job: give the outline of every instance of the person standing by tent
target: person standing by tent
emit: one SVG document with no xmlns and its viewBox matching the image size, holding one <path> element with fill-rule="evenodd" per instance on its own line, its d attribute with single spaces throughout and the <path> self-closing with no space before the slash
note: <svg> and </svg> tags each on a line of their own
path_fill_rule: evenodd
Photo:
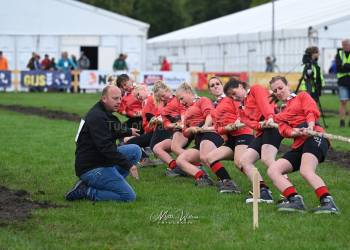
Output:
<svg viewBox="0 0 350 250">
<path fill-rule="evenodd" d="M 71 69 L 76 69 L 77 67 L 77 66 L 73 61 L 72 59 L 68 58 L 68 54 L 67 52 L 63 52 L 61 56 L 61 58 L 56 65 L 59 70 L 62 70 L 67 71 Z"/>
<path fill-rule="evenodd" d="M 340 105 L 339 110 L 340 123 L 340 127 L 345 127 L 345 120 L 346 106 L 348 101 L 350 97 L 350 40 L 348 39 L 347 39 L 342 41 L 342 49 L 339 50 L 336 57 L 336 65 L 338 82 L 339 92 Z M 348 124 L 350 128 L 350 119 Z"/>
<path fill-rule="evenodd" d="M 160 70 L 163 71 L 171 71 L 171 65 L 168 61 L 166 57 L 164 57 L 162 61 L 161 68 Z"/>
<path fill-rule="evenodd" d="M 3 56 L 3 52 L 1 50 L 0 52 L 0 70 L 8 70 L 8 63 L 7 59 Z"/>
<path fill-rule="evenodd" d="M 121 53 L 120 53 L 118 58 L 114 61 L 113 66 L 113 70 L 116 71 L 127 71 L 128 69 L 128 67 L 126 61 L 127 55 L 125 55 Z"/>
<path fill-rule="evenodd" d="M 78 68 L 82 70 L 86 70 L 90 68 L 90 62 L 89 58 L 85 55 L 84 51 L 81 51 L 80 54 L 80 56 L 78 60 Z"/>
</svg>

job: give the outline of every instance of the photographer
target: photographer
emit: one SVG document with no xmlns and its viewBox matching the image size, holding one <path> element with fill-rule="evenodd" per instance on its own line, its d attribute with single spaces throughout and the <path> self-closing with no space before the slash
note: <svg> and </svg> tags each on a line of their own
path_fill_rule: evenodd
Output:
<svg viewBox="0 0 350 250">
<path fill-rule="evenodd" d="M 318 47 L 313 46 L 307 48 L 304 55 L 302 60 L 304 67 L 302 77 L 298 86 L 296 93 L 299 90 L 308 92 L 317 103 L 319 102 L 319 96 L 321 96 L 321 91 L 325 84 L 323 76 L 320 67 L 317 63 L 319 56 L 319 51 Z"/>
</svg>

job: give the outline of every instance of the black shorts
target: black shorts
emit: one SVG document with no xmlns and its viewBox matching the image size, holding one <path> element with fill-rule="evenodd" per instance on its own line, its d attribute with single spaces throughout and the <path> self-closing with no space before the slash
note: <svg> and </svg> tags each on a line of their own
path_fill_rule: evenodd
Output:
<svg viewBox="0 0 350 250">
<path fill-rule="evenodd" d="M 172 139 L 173 131 L 173 130 L 158 128 L 153 132 L 153 135 L 150 142 L 150 147 L 153 151 L 154 146 L 159 143 L 167 139 Z"/>
<path fill-rule="evenodd" d="M 278 130 L 279 129 L 273 128 L 266 128 L 268 129 L 264 129 L 262 134 L 258 137 L 257 137 L 249 144 L 248 148 L 251 148 L 258 152 L 261 158 L 261 148 L 263 144 L 268 144 L 272 145 L 278 149 L 279 149 L 281 142 L 283 139 Z"/>
<path fill-rule="evenodd" d="M 194 138 L 195 142 L 195 146 L 192 148 L 198 149 L 198 151 L 200 147 L 200 143 L 204 140 L 208 140 L 214 143 L 216 147 L 219 147 L 223 145 L 224 141 L 222 137 L 218 134 L 213 132 L 203 132 L 205 133 L 200 133 L 196 134 Z"/>
<path fill-rule="evenodd" d="M 235 147 L 238 145 L 250 145 L 250 143 L 254 140 L 254 136 L 252 135 L 244 134 L 236 136 L 228 135 L 228 139 L 227 140 L 223 146 L 224 146 L 231 148 L 234 152 Z"/>
<path fill-rule="evenodd" d="M 298 171 L 300 168 L 302 155 L 305 153 L 310 153 L 312 154 L 318 159 L 319 163 L 323 162 L 325 159 L 329 148 L 329 144 L 328 140 L 323 137 L 315 136 L 311 136 L 313 137 L 310 137 L 305 141 L 303 145 L 296 149 L 294 149 L 284 154 L 282 158 L 288 160 L 291 164 L 293 168 L 293 171 Z"/>
<path fill-rule="evenodd" d="M 126 144 L 135 144 L 141 147 L 148 147 L 150 144 L 151 140 L 153 136 L 153 132 L 149 133 L 146 133 L 139 136 L 136 136 L 130 139 Z"/>
</svg>

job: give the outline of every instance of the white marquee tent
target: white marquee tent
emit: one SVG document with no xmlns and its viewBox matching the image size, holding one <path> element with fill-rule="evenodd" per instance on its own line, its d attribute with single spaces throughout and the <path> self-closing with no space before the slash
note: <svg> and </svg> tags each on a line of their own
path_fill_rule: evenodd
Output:
<svg viewBox="0 0 350 250">
<path fill-rule="evenodd" d="M 236 71 L 265 71 L 265 58 L 272 55 L 272 2 L 262 5 L 209 21 L 153 38 L 147 41 L 147 67 L 152 68 L 159 67 L 159 57 L 166 56 L 173 65 L 174 70 Z M 327 70 L 331 61 L 336 53 L 336 48 L 340 46 L 340 41 L 345 38 L 350 38 L 350 0 L 281 0 L 274 3 L 275 17 L 275 44 L 274 49 L 277 62 L 278 70 L 286 72 L 300 70 L 301 59 L 306 47 L 313 45 L 319 46 L 321 53 L 321 66 Z"/>
<path fill-rule="evenodd" d="M 43 57 L 44 53 L 56 58 L 56 62 L 59 59 L 61 52 L 66 51 L 79 57 L 80 50 L 83 50 L 90 55 L 95 63 L 97 69 L 104 70 L 112 70 L 112 63 L 119 53 L 126 53 L 128 56 L 127 61 L 130 69 L 143 69 L 145 64 L 146 42 L 149 25 L 145 23 L 77 1 L 67 0 L 0 0 L 0 48 L 8 59 L 11 69 L 25 69 L 32 52 L 37 52 Z"/>
</svg>

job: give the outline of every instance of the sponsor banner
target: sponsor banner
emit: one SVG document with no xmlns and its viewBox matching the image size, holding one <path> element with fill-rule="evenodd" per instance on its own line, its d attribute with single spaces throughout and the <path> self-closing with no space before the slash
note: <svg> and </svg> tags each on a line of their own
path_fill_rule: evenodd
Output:
<svg viewBox="0 0 350 250">
<path fill-rule="evenodd" d="M 147 71 L 143 72 L 140 72 L 138 78 L 137 76 L 137 81 L 141 83 L 147 84 L 147 86 L 151 88 L 156 80 L 163 80 L 170 88 L 175 89 L 182 83 L 185 82 L 191 83 L 191 74 L 188 72 L 175 72 L 169 71 L 171 72 L 155 71 Z"/>
<path fill-rule="evenodd" d="M 107 77 L 107 76 L 111 75 L 111 73 L 106 71 L 89 70 L 85 70 L 80 72 L 80 88 L 83 89 L 93 89 L 102 90 L 106 83 Z"/>
<path fill-rule="evenodd" d="M 10 88 L 12 84 L 11 73 L 11 71 L 0 71 L 0 88 Z"/>
<path fill-rule="evenodd" d="M 273 76 L 285 76 L 288 81 L 290 85 L 292 90 L 295 90 L 299 82 L 300 76 L 301 78 L 301 73 L 271 73 L 259 72 L 249 73 L 249 81 L 250 85 L 258 84 L 261 85 L 266 86 L 264 87 L 269 88 L 269 82 Z"/>
<path fill-rule="evenodd" d="M 159 80 L 163 80 L 167 85 L 173 89 L 176 89 L 182 82 L 186 81 L 190 83 L 191 78 L 190 73 L 186 72 L 169 72 L 155 71 L 133 72 L 115 72 L 113 73 L 105 71 L 85 70 L 80 72 L 80 89 L 93 89 L 102 90 L 105 85 L 107 77 L 111 75 L 117 76 L 123 73 L 127 74 L 138 83 L 142 83 L 147 84 L 148 88 L 152 88 L 155 81 Z"/>
<path fill-rule="evenodd" d="M 22 87 L 44 87 L 51 88 L 55 89 L 68 88 L 71 86 L 72 77 L 69 71 L 48 71 L 38 70 L 36 71 L 21 71 L 20 74 L 20 82 Z"/>
<path fill-rule="evenodd" d="M 246 72 L 198 72 L 193 74 L 193 79 L 195 88 L 199 90 L 207 90 L 208 88 L 208 81 L 210 78 L 214 76 L 219 77 L 221 81 L 225 84 L 231 77 L 234 77 L 242 81 L 246 82 L 248 78 Z"/>
</svg>

